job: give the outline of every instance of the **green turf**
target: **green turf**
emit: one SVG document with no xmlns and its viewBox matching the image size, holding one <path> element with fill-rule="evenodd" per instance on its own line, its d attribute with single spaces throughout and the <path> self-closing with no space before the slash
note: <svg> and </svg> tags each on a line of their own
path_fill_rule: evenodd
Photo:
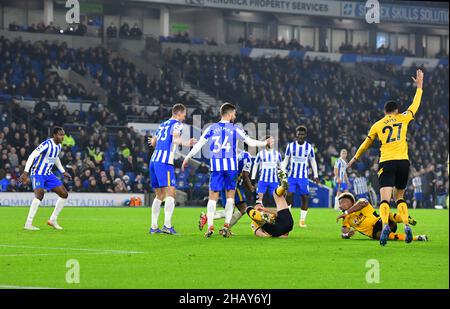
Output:
<svg viewBox="0 0 450 309">
<path fill-rule="evenodd" d="M 296 226 L 287 239 L 259 239 L 252 235 L 247 217 L 243 218 L 233 230 L 237 235 L 227 240 L 216 233 L 212 239 L 205 239 L 197 227 L 199 208 L 177 208 L 174 215 L 174 224 L 180 235 L 148 235 L 150 208 L 64 208 L 59 221 L 65 231 L 55 231 L 44 225 L 52 210 L 47 207 L 41 208 L 36 216 L 35 225 L 41 227 L 41 231 L 24 231 L 22 227 L 28 211 L 25 207 L 14 208 L 0 207 L 0 286 L 15 286 L 73 288 L 449 288 L 449 213 L 445 210 L 419 210 L 411 211 L 419 223 L 414 229 L 415 234 L 426 233 L 431 237 L 431 242 L 415 242 L 409 245 L 402 242 L 389 242 L 386 247 L 380 247 L 379 243 L 358 234 L 352 240 L 344 240 L 339 238 L 339 225 L 334 222 L 338 212 L 328 209 L 313 209 L 309 211 L 306 230 Z M 80 263 L 80 284 L 66 284 L 66 261 L 74 258 Z M 366 261 L 374 258 L 380 262 L 380 284 L 370 284 L 366 282 Z M 109 252 L 79 250 L 79 248 L 97 250 L 117 250 L 146 252 L 137 254 L 113 254 Z M 299 215 L 296 208 L 295 220 Z"/>
</svg>

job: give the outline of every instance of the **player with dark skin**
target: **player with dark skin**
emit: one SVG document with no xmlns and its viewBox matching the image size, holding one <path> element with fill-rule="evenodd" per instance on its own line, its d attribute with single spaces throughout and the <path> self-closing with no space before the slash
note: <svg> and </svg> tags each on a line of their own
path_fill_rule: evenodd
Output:
<svg viewBox="0 0 450 309">
<path fill-rule="evenodd" d="M 297 141 L 299 145 L 303 145 L 306 139 L 307 135 L 307 133 L 303 131 L 297 131 L 296 134 Z M 301 209 L 304 210 L 308 210 L 308 195 L 301 195 Z M 287 192 L 286 199 L 288 205 L 292 205 L 293 203 L 293 192 Z M 312 180 L 317 184 L 321 183 L 318 177 L 316 177 Z"/>
<path fill-rule="evenodd" d="M 60 197 L 64 199 L 68 198 L 68 193 L 66 189 L 63 185 L 61 185 L 51 190 L 54 192 Z M 65 132 L 64 130 L 59 130 L 57 133 L 53 134 L 52 138 L 55 144 L 59 145 L 60 144 L 61 144 L 64 138 Z M 24 171 L 21 175 L 18 181 L 26 185 L 30 182 L 29 173 Z M 43 200 L 45 192 L 43 188 L 38 188 L 34 190 L 35 197 L 41 201 Z M 63 176 L 69 178 L 67 179 L 72 179 L 71 175 L 67 172 L 64 172 Z"/>
</svg>

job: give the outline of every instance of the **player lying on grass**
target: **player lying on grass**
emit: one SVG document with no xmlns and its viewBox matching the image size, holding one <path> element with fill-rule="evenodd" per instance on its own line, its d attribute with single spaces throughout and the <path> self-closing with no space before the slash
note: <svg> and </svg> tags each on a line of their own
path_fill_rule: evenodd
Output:
<svg viewBox="0 0 450 309">
<path fill-rule="evenodd" d="M 343 218 L 342 231 L 341 237 L 345 239 L 351 238 L 355 234 L 355 230 L 368 237 L 378 240 L 380 239 L 382 228 L 382 220 L 373 207 L 366 199 L 359 199 L 355 204 L 355 197 L 349 192 L 344 192 L 339 197 L 339 207 L 344 213 L 337 217 L 337 221 Z M 406 240 L 406 235 L 402 233 L 395 233 L 397 229 L 397 223 L 402 223 L 403 221 L 400 215 L 389 213 L 389 226 L 391 231 L 389 235 L 389 240 Z M 428 239 L 426 235 L 419 235 L 417 236 L 413 236 L 413 240 L 418 241 L 427 241 Z M 409 216 L 409 224 L 415 225 L 416 221 Z"/>
<path fill-rule="evenodd" d="M 273 197 L 276 204 L 277 210 L 275 211 L 265 208 L 260 204 L 256 204 L 255 207 L 248 207 L 246 211 L 250 218 L 253 220 L 251 224 L 252 229 L 257 237 L 287 237 L 289 232 L 293 229 L 293 218 L 285 198 L 285 194 L 288 188 L 287 175 L 279 169 L 278 176 L 281 185 L 273 192 Z"/>
</svg>

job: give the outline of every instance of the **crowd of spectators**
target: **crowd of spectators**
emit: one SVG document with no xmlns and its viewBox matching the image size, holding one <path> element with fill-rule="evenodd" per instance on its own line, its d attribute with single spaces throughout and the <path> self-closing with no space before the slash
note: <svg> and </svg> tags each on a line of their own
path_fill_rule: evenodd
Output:
<svg viewBox="0 0 450 309">
<path fill-rule="evenodd" d="M 166 58 L 184 71 L 187 79 L 199 85 L 205 91 L 226 101 L 235 102 L 241 110 L 237 120 L 243 123 L 252 122 L 279 123 L 279 145 L 283 147 L 294 138 L 295 127 L 300 124 L 306 125 L 309 131 L 308 139 L 315 145 L 320 176 L 332 179 L 333 162 L 341 148 L 346 148 L 353 154 L 366 135 L 370 124 L 383 116 L 382 108 L 385 101 L 391 98 L 398 99 L 404 110 L 409 105 L 416 89 L 410 80 L 415 68 L 399 70 L 389 65 L 373 65 L 373 69 L 381 72 L 395 83 L 384 83 L 384 87 L 374 85 L 373 81 L 361 79 L 349 73 L 338 63 L 307 59 L 303 60 L 291 58 L 252 58 L 218 54 L 208 55 L 203 53 L 197 54 L 177 51 L 167 51 Z M 445 164 L 447 160 L 448 145 L 439 141 L 448 140 L 448 67 L 439 67 L 431 71 L 426 72 L 425 89 L 422 106 L 415 120 L 410 126 L 410 148 L 412 167 L 419 169 L 435 166 L 435 175 L 445 175 Z M 376 144 L 355 168 L 363 174 L 371 169 L 379 156 Z M 358 117 L 356 122 L 354 115 Z"/>
<path fill-rule="evenodd" d="M 184 43 L 189 44 L 204 45 L 217 46 L 218 44 L 214 38 L 207 38 L 209 37 L 201 38 L 190 38 L 188 32 L 180 33 L 182 32 L 177 32 L 177 33 L 171 36 L 160 36 L 159 39 L 160 43 L 161 42 Z"/>
<path fill-rule="evenodd" d="M 252 36 L 250 36 L 246 39 L 242 37 L 238 38 L 238 43 L 242 44 L 243 47 L 259 48 L 278 49 L 286 50 L 307 51 L 313 51 L 313 48 L 310 46 L 304 46 L 299 43 L 295 38 L 293 38 L 287 42 L 284 38 L 277 40 L 268 40 L 258 39 Z"/>
<path fill-rule="evenodd" d="M 8 31 L 20 31 L 34 33 L 41 33 L 58 34 L 71 35 L 84 36 L 87 32 L 87 26 L 83 23 L 68 25 L 65 30 L 51 22 L 47 26 L 42 22 L 37 24 L 25 25 L 17 25 L 15 21 L 8 25 Z"/>
<path fill-rule="evenodd" d="M 138 25 L 136 22 L 131 29 L 129 25 L 126 21 L 120 27 L 118 30 L 114 23 L 115 22 L 111 22 L 109 26 L 107 27 L 106 32 L 106 37 L 109 38 L 116 38 L 118 37 L 124 39 L 131 39 L 138 40 L 142 39 L 143 34 L 142 30 Z"/>
</svg>

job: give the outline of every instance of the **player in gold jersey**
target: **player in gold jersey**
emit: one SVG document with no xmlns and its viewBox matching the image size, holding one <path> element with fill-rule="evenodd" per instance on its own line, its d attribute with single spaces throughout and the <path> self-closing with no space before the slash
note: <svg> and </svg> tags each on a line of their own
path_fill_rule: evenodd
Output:
<svg viewBox="0 0 450 309">
<path fill-rule="evenodd" d="M 355 230 L 368 237 L 375 239 L 380 239 L 382 228 L 381 219 L 371 204 L 365 199 L 359 199 L 355 204 L 355 198 L 351 193 L 345 192 L 338 197 L 339 203 L 339 207 L 344 213 L 336 218 L 338 220 L 343 218 L 342 231 L 341 237 L 347 239 L 353 236 L 355 232 Z M 406 235 L 401 233 L 396 233 L 397 227 L 397 223 L 401 223 L 403 222 L 399 215 L 390 213 L 389 216 L 389 225 L 391 231 L 387 237 L 391 240 L 406 240 Z M 419 235 L 417 236 L 413 236 L 413 240 L 420 241 L 427 241 L 428 239 L 426 235 Z M 414 225 L 415 221 L 411 218 L 409 218 L 409 222 Z"/>
<path fill-rule="evenodd" d="M 399 109 L 398 104 L 394 101 L 387 101 L 384 107 L 385 116 L 371 127 L 368 136 L 361 145 L 347 167 L 350 168 L 373 143 L 377 137 L 381 143 L 380 152 L 379 169 L 378 174 L 379 178 L 381 199 L 380 206 L 380 212 L 383 228 L 380 239 L 380 244 L 384 246 L 386 244 L 390 234 L 389 221 L 390 210 L 389 203 L 393 195 L 396 202 L 398 211 L 401 218 L 403 220 L 406 237 L 405 242 L 410 243 L 413 239 L 412 231 L 408 221 L 408 208 L 404 198 L 404 194 L 407 184 L 410 164 L 408 154 L 407 132 L 410 121 L 414 119 L 416 113 L 420 105 L 423 89 L 423 73 L 420 69 L 416 71 L 416 78 L 412 77 L 417 87 L 415 96 L 412 103 L 404 113 L 399 113 Z"/>
</svg>

